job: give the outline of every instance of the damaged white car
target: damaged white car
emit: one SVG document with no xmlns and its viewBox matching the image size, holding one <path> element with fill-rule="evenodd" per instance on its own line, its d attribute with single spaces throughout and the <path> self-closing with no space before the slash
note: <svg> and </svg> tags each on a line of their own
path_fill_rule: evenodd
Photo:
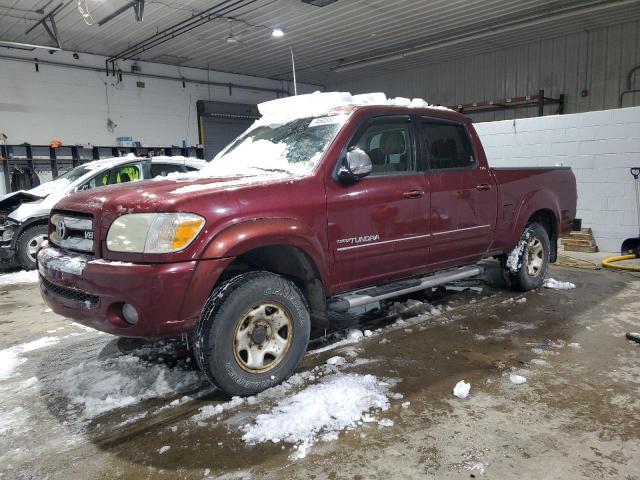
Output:
<svg viewBox="0 0 640 480">
<path fill-rule="evenodd" d="M 0 263 L 6 267 L 18 266 L 26 270 L 36 269 L 36 253 L 41 243 L 47 236 L 50 210 L 60 200 L 73 192 L 167 175 L 174 172 L 186 172 L 199 170 L 208 163 L 204 160 L 175 156 L 169 157 L 161 156 L 150 159 L 136 157 L 132 154 L 127 156 L 94 161 L 79 166 L 51 181 L 29 190 L 13 192 L 0 198 Z"/>
</svg>

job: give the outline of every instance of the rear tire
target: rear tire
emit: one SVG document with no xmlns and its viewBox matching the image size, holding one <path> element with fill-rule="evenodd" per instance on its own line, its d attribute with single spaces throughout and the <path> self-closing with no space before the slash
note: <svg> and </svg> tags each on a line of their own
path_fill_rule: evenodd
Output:
<svg viewBox="0 0 640 480">
<path fill-rule="evenodd" d="M 535 222 L 527 225 L 517 245 L 508 256 L 502 259 L 502 264 L 505 277 L 509 285 L 513 290 L 524 291 L 532 290 L 542 286 L 547 273 L 551 251 L 549 238 L 546 229 L 541 225 Z"/>
<path fill-rule="evenodd" d="M 309 308 L 303 295 L 295 284 L 282 276 L 267 272 L 260 271 L 241 274 L 226 281 L 214 289 L 206 303 L 196 327 L 194 347 L 195 358 L 202 372 L 212 384 L 232 396 L 245 396 L 254 395 L 287 379 L 294 371 L 306 352 L 310 331 L 310 319 Z"/>
<path fill-rule="evenodd" d="M 43 240 L 47 239 L 48 231 L 48 225 L 36 225 L 26 229 L 25 231 L 21 233 L 16 243 L 16 258 L 21 267 L 25 270 L 34 270 L 36 267 L 36 254 Z"/>
</svg>

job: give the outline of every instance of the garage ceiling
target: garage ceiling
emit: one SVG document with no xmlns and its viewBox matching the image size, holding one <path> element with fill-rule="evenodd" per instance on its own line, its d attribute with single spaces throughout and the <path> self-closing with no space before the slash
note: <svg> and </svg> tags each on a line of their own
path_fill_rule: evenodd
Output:
<svg viewBox="0 0 640 480">
<path fill-rule="evenodd" d="M 60 39 L 65 50 L 112 56 L 168 27 L 217 5 L 223 5 L 228 13 L 136 56 L 140 60 L 202 68 L 281 79 L 291 79 L 289 45 L 295 52 L 298 80 L 325 85 L 472 54 L 539 39 L 546 39 L 610 24 L 640 19 L 640 0 L 339 0 L 321 8 L 296 0 L 180 0 L 145 0 L 144 22 L 136 23 L 132 8 L 102 26 L 86 24 L 79 12 L 77 0 L 64 0 L 66 5 L 55 17 Z M 0 0 L 0 40 L 51 45 L 51 40 L 41 25 L 27 35 L 25 31 L 63 0 Z M 126 4 L 128 0 L 80 0 L 96 22 Z M 272 38 L 271 31 L 276 26 L 285 31 L 284 38 Z M 225 40 L 231 33 L 239 42 L 231 44 Z"/>
</svg>

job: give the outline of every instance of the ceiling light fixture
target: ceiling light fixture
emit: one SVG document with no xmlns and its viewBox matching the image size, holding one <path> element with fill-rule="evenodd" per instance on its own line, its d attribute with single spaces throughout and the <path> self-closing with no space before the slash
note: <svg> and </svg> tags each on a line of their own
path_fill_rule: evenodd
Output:
<svg viewBox="0 0 640 480">
<path fill-rule="evenodd" d="M 272 36 L 276 38 L 280 38 L 284 36 L 284 31 L 280 28 L 274 28 L 272 31 Z"/>
<path fill-rule="evenodd" d="M 338 0 L 302 0 L 303 3 L 305 3 L 319 7 L 323 7 L 331 4 L 336 2 Z"/>
<path fill-rule="evenodd" d="M 0 40 L 0 47 L 23 50 L 32 51 L 36 49 L 41 49 L 51 51 L 60 51 L 61 48 L 51 46 L 37 45 L 22 43 L 17 42 L 5 41 Z"/>
</svg>

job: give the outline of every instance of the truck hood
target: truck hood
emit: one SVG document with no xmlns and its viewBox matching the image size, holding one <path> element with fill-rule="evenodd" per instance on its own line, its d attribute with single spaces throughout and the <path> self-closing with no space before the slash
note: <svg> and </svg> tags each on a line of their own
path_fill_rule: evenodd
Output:
<svg viewBox="0 0 640 480">
<path fill-rule="evenodd" d="M 104 223 L 110 223 L 115 217 L 128 213 L 163 212 L 177 211 L 207 214 L 213 206 L 217 207 L 231 202 L 236 205 L 236 200 L 249 190 L 270 186 L 274 184 L 293 181 L 298 178 L 287 174 L 274 174 L 265 175 L 215 178 L 206 178 L 185 181 L 177 180 L 150 180 L 121 185 L 101 187 L 99 191 L 83 191 L 69 195 L 55 205 L 56 209 L 90 213 L 96 217 L 102 213 Z"/>
</svg>

